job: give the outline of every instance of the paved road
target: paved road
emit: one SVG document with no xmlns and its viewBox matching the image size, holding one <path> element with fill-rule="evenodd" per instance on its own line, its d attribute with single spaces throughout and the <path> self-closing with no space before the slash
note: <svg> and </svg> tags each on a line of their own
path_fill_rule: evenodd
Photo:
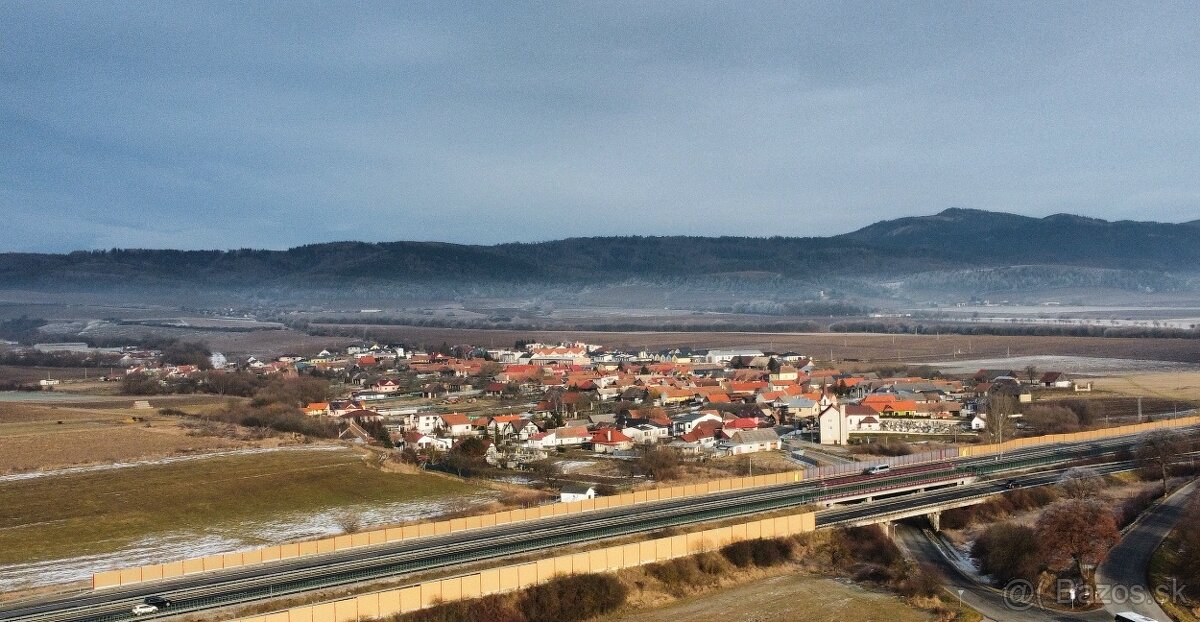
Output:
<svg viewBox="0 0 1200 622">
<path fill-rule="evenodd" d="M 1072 613 L 1045 609 L 1032 604 L 1026 608 L 1025 603 L 1014 605 L 1007 603 L 1003 591 L 982 585 L 957 566 L 949 562 L 939 549 L 938 545 L 920 529 L 900 522 L 896 527 L 896 542 L 911 557 L 921 563 L 929 564 L 940 569 L 945 577 L 944 585 L 953 593 L 957 594 L 961 589 L 963 602 L 980 612 L 986 619 L 1001 622 L 1111 622 L 1112 615 L 1104 611 L 1096 611 Z"/>
<path fill-rule="evenodd" d="M 1173 527 L 1182 518 L 1185 507 L 1194 496 L 1199 482 L 1192 482 L 1174 493 L 1165 501 L 1146 513 L 1123 537 L 1120 543 L 1112 549 L 1097 573 L 1097 582 L 1106 603 L 1106 609 L 1111 613 L 1131 611 L 1165 622 L 1172 620 L 1149 595 L 1148 578 L 1148 565 L 1154 552 Z"/>
</svg>

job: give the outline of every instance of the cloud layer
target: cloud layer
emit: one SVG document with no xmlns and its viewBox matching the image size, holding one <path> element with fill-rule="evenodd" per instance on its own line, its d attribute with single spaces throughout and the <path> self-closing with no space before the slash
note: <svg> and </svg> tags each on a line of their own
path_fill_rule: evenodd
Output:
<svg viewBox="0 0 1200 622">
<path fill-rule="evenodd" d="M 1016 3 L 422 3 L 8 3 L 0 4 L 0 208 L 6 216 L 4 250 L 63 250 L 112 247 L 277 248 L 319 241 L 417 239 L 477 243 L 611 234 L 823 235 L 847 231 L 880 219 L 959 206 L 1040 215 L 1069 212 L 1113 219 L 1178 221 L 1200 218 L 1200 123 L 1200 11 L 1190 4 Z"/>
</svg>

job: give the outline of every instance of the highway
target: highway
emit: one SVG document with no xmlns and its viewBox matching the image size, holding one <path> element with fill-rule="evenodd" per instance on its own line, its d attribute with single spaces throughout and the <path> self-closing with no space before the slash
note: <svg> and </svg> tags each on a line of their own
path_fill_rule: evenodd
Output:
<svg viewBox="0 0 1200 622">
<path fill-rule="evenodd" d="M 932 507 L 962 499 L 983 497 L 1003 491 L 999 484 L 986 482 L 956 487 L 964 478 L 1022 469 L 1054 467 L 1073 460 L 1115 454 L 1137 440 L 1129 437 L 1084 443 L 1053 445 L 1012 452 L 999 459 L 993 456 L 901 469 L 879 476 L 855 476 L 704 495 L 550 518 L 297 559 L 65 597 L 0 609 L 0 620 L 19 622 L 115 622 L 134 618 L 129 609 L 147 595 L 167 595 L 177 604 L 156 617 L 206 609 L 381 578 L 393 578 L 450 566 L 523 554 L 556 547 L 660 530 L 670 527 L 714 521 L 863 495 L 882 495 L 893 488 L 954 486 L 921 494 L 826 510 L 818 513 L 818 527 L 845 525 L 888 512 Z M 1056 480 L 1058 472 L 1021 478 L 1022 484 L 1039 485 Z"/>
</svg>

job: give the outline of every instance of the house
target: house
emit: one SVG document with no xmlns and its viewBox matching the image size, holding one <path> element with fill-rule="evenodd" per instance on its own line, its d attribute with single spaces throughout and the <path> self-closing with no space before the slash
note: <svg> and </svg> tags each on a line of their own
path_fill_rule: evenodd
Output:
<svg viewBox="0 0 1200 622">
<path fill-rule="evenodd" d="M 531 435 L 526 444 L 529 447 L 537 449 L 545 449 L 559 447 L 579 446 L 591 439 L 591 435 L 585 427 L 568 427 L 564 426 L 552 430 Z"/>
<path fill-rule="evenodd" d="M 421 393 L 422 397 L 428 399 L 435 399 L 447 393 L 446 387 L 440 383 L 432 383 L 422 386 Z"/>
<path fill-rule="evenodd" d="M 398 391 L 401 387 L 400 383 L 396 380 L 392 379 L 382 379 L 373 384 L 373 389 L 378 392 L 390 394 Z"/>
<path fill-rule="evenodd" d="M 500 382 L 491 382 L 484 388 L 484 395 L 492 397 L 499 397 L 503 395 L 508 385 Z"/>
<path fill-rule="evenodd" d="M 525 423 L 520 415 L 498 415 L 490 418 L 486 428 L 489 435 L 494 436 L 498 435 L 503 436 L 509 436 L 518 433 L 518 428 L 523 427 Z"/>
<path fill-rule="evenodd" d="M 595 487 L 591 486 L 576 484 L 570 484 L 563 487 L 560 492 L 560 502 L 571 502 L 588 500 L 596 498 Z"/>
<path fill-rule="evenodd" d="M 633 448 L 634 442 L 629 436 L 625 435 L 622 431 L 611 428 L 606 428 L 593 433 L 590 441 L 596 453 L 610 453 L 618 451 L 627 451 Z"/>
<path fill-rule="evenodd" d="M 880 420 L 877 412 L 869 406 L 858 404 L 845 404 L 844 411 L 847 425 L 850 431 L 865 431 L 876 432 L 880 430 Z"/>
<path fill-rule="evenodd" d="M 402 449 L 412 449 L 415 451 L 424 451 L 438 446 L 437 439 L 416 431 L 412 431 L 405 434 L 402 439 L 397 445 Z"/>
<path fill-rule="evenodd" d="M 670 427 L 659 426 L 648 423 L 644 423 L 631 427 L 622 428 L 621 432 L 631 439 L 637 444 L 654 444 L 669 438 Z"/>
<path fill-rule="evenodd" d="M 781 446 L 778 434 L 772 429 L 754 429 L 752 430 L 740 430 L 733 433 L 728 440 L 719 445 L 722 449 L 726 449 L 730 454 L 735 455 L 754 453 L 764 451 L 778 450 Z"/>
<path fill-rule="evenodd" d="M 836 396 L 826 392 L 819 401 L 818 427 L 820 434 L 820 444 L 827 445 L 845 445 L 849 439 L 850 426 L 847 420 L 845 406 L 840 405 Z"/>
<path fill-rule="evenodd" d="M 976 431 L 981 431 L 986 429 L 987 425 L 986 421 L 985 416 L 981 415 L 975 415 L 970 422 L 970 426 L 971 430 Z"/>
<path fill-rule="evenodd" d="M 1072 388 L 1073 382 L 1062 372 L 1050 371 L 1044 373 L 1039 381 L 1041 385 L 1048 388 Z"/>
<path fill-rule="evenodd" d="M 325 402 L 313 402 L 315 403 L 310 403 L 305 407 L 304 411 L 306 415 L 314 416 L 329 415 L 329 403 Z"/>
<path fill-rule="evenodd" d="M 361 409 L 346 412 L 337 416 L 340 418 L 349 421 L 378 421 L 382 419 L 381 415 L 374 411 Z"/>
<path fill-rule="evenodd" d="M 696 395 L 693 391 L 686 389 L 681 389 L 669 387 L 662 387 L 651 390 L 657 394 L 657 401 L 659 405 L 665 406 L 682 404 L 692 400 Z"/>
<path fill-rule="evenodd" d="M 475 431 L 471 421 L 467 416 L 460 413 L 442 414 L 438 426 L 442 432 L 452 437 L 460 437 L 472 435 Z"/>
<path fill-rule="evenodd" d="M 715 447 L 720 437 L 722 424 L 720 421 L 704 420 L 694 426 L 690 432 L 678 436 L 676 441 L 669 446 L 694 452 Z"/>
<path fill-rule="evenodd" d="M 675 436 L 681 436 L 693 431 L 698 424 L 705 421 L 712 421 L 721 424 L 723 419 L 718 415 L 711 412 L 700 412 L 696 413 L 689 413 L 678 415 L 672 418 L 673 427 L 672 431 Z"/>
</svg>

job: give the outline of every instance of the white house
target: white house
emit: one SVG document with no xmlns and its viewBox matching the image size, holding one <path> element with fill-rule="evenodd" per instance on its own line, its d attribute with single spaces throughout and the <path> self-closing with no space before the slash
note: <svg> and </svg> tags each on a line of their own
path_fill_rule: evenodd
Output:
<svg viewBox="0 0 1200 622">
<path fill-rule="evenodd" d="M 722 418 L 718 415 L 710 413 L 698 412 L 678 415 L 672 418 L 673 426 L 672 432 L 676 436 L 681 436 L 691 432 L 700 423 L 704 421 L 712 421 L 721 422 Z"/>
<path fill-rule="evenodd" d="M 781 445 L 780 439 L 773 429 L 750 429 L 734 432 L 728 440 L 721 443 L 721 447 L 728 450 L 730 454 L 736 455 L 767 451 L 778 450 Z"/>
<path fill-rule="evenodd" d="M 438 427 L 444 433 L 452 437 L 459 437 L 474 435 L 474 428 L 469 418 L 465 415 L 458 413 L 440 415 L 441 420 Z"/>
<path fill-rule="evenodd" d="M 582 501 L 596 498 L 596 492 L 594 487 L 588 486 L 571 484 L 563 487 L 560 492 L 560 502 L 567 502 Z"/>
<path fill-rule="evenodd" d="M 820 443 L 824 445 L 845 445 L 849 439 L 850 425 L 847 420 L 845 408 L 839 405 L 835 396 L 824 395 L 821 399 L 818 406 L 820 409 L 818 417 L 820 434 Z"/>
</svg>

